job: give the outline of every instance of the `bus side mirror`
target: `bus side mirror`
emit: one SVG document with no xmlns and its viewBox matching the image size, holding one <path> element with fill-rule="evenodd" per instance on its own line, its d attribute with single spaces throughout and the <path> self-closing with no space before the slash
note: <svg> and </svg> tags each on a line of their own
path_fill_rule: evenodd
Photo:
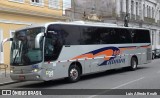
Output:
<svg viewBox="0 0 160 98">
<path fill-rule="evenodd" d="M 1 52 L 3 52 L 3 47 L 4 43 L 8 42 L 9 41 L 13 41 L 13 38 L 8 38 L 4 39 L 1 43 Z"/>
<path fill-rule="evenodd" d="M 40 33 L 36 36 L 35 41 L 35 48 L 40 48 L 40 41 L 43 36 L 44 38 L 44 33 L 42 33 L 44 32 Z"/>
</svg>

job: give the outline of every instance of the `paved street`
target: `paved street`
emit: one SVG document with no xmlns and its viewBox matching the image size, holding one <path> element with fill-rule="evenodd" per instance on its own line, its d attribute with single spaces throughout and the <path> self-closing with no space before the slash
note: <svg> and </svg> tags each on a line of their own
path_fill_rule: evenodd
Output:
<svg viewBox="0 0 160 98">
<path fill-rule="evenodd" d="M 67 83 L 64 79 L 51 81 L 47 82 L 32 82 L 34 81 L 23 82 L 12 84 L 1 86 L 0 88 L 6 89 L 13 88 L 18 88 L 23 89 L 25 88 L 30 89 L 34 88 L 35 89 L 73 89 L 160 89 L 160 60 L 158 59 L 157 59 L 152 62 L 152 63 L 139 66 L 137 71 L 127 71 L 126 69 L 122 69 L 104 72 L 90 75 L 84 76 L 82 78 L 79 82 L 75 83 Z M 87 97 L 92 98 L 97 97 L 101 97 L 98 95 L 91 95 L 89 96 L 84 96 Z M 97 94 L 99 93 L 101 92 L 97 92 Z"/>
</svg>

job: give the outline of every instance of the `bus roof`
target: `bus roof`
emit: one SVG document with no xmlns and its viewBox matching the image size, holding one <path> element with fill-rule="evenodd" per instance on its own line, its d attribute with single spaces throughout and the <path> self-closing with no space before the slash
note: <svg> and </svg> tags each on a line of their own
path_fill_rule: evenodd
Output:
<svg viewBox="0 0 160 98">
<path fill-rule="evenodd" d="M 137 29 L 146 30 L 150 30 L 147 28 L 143 28 L 129 27 L 118 26 L 117 24 L 109 23 L 104 23 L 96 22 L 92 22 L 78 21 L 75 21 L 71 22 L 54 22 L 46 23 L 45 26 L 46 27 L 52 24 L 58 24 L 71 25 L 85 26 L 91 26 L 96 27 L 94 26 L 99 27 L 105 27 L 114 28 L 118 28 L 131 29 Z"/>
<path fill-rule="evenodd" d="M 74 21 L 72 22 L 50 22 L 43 24 L 37 24 L 39 25 L 36 24 L 27 26 L 18 30 L 15 31 L 17 31 L 31 28 L 42 27 L 48 27 L 49 25 L 56 24 L 72 25 L 83 26 L 91 26 L 96 27 L 94 26 L 98 27 L 102 27 L 117 28 L 132 29 L 137 29 L 146 30 L 150 30 L 147 28 L 142 28 L 128 27 L 118 26 L 117 24 L 107 23 L 93 22 L 78 21 Z"/>
</svg>

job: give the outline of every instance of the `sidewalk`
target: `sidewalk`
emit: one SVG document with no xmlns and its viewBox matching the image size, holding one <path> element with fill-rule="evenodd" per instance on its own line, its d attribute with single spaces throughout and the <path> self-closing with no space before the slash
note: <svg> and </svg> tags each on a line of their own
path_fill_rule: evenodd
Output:
<svg viewBox="0 0 160 98">
<path fill-rule="evenodd" d="M 7 85 L 8 84 L 17 83 L 19 81 L 13 81 L 10 77 L 10 72 L 11 71 L 7 70 L 6 78 L 5 75 L 5 71 L 1 70 L 0 71 L 0 86 Z"/>
</svg>

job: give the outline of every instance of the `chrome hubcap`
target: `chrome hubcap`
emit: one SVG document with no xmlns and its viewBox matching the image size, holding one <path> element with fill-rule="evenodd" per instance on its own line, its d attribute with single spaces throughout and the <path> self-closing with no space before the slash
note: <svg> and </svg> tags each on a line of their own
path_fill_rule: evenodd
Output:
<svg viewBox="0 0 160 98">
<path fill-rule="evenodd" d="M 133 68 L 136 68 L 137 64 L 136 61 L 133 61 Z"/>
<path fill-rule="evenodd" d="M 74 68 L 75 69 L 71 69 L 70 74 L 71 78 L 75 80 L 78 78 L 78 71 Z"/>
</svg>

